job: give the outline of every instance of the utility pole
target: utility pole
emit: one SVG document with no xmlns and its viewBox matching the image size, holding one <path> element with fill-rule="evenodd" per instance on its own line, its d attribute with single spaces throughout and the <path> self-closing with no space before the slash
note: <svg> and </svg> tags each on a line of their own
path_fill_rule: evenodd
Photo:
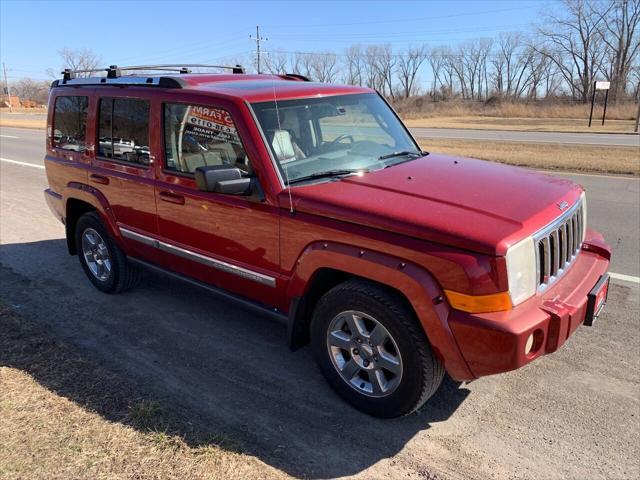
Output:
<svg viewBox="0 0 640 480">
<path fill-rule="evenodd" d="M 260 36 L 259 27 L 260 26 L 256 26 L 256 34 L 254 38 L 251 34 L 249 37 L 255 40 L 256 44 L 256 69 L 258 74 L 262 73 L 261 72 L 260 65 L 261 67 L 260 54 L 260 42 L 268 40 L 268 38 L 264 38 Z"/>
<path fill-rule="evenodd" d="M 5 63 L 3 61 L 3 66 L 5 85 L 5 89 L 7 97 L 7 101 L 9 110 L 9 112 L 12 112 L 11 97 L 9 85 L 7 80 L 7 76 L 6 67 Z"/>
</svg>

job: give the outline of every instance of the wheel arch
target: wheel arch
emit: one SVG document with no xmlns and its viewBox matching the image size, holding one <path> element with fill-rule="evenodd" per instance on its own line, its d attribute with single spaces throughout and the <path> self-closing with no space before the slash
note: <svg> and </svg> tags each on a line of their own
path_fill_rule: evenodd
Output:
<svg viewBox="0 0 640 480">
<path fill-rule="evenodd" d="M 79 183 L 73 182 L 68 184 L 63 193 L 65 200 L 65 230 L 68 250 L 71 255 L 77 254 L 77 247 L 75 244 L 75 230 L 78 219 L 85 213 L 93 211 L 97 212 L 100 216 L 103 223 L 116 242 L 120 244 L 121 240 L 118 228 L 110 207 L 106 199 L 102 193 L 92 187 Z"/>
<path fill-rule="evenodd" d="M 459 350 L 448 324 L 449 307 L 439 285 L 428 271 L 417 265 L 384 253 L 359 249 L 361 248 L 336 243 L 318 242 L 307 247 L 296 262 L 296 267 L 287 289 L 286 298 L 290 303 L 288 329 L 290 347 L 295 350 L 309 342 L 309 326 L 314 307 L 321 296 L 336 285 L 350 278 L 361 278 L 381 285 L 397 294 L 412 309 L 438 357 L 443 361 L 447 370 L 456 379 L 469 379 L 473 377 Z"/>
</svg>

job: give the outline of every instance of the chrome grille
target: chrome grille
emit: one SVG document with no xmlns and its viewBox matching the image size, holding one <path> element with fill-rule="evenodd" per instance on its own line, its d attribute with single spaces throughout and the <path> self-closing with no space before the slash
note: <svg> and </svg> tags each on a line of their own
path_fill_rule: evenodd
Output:
<svg viewBox="0 0 640 480">
<path fill-rule="evenodd" d="M 542 290 L 559 278 L 576 257 L 581 247 L 585 229 L 583 196 L 574 206 L 549 225 L 533 236 L 537 244 L 536 258 L 538 285 L 538 290 Z"/>
</svg>

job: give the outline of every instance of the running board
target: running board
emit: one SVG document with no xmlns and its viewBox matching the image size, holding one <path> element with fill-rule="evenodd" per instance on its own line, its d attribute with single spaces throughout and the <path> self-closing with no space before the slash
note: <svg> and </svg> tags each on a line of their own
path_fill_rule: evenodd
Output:
<svg viewBox="0 0 640 480">
<path fill-rule="evenodd" d="M 184 282 L 201 288 L 208 291 L 220 299 L 237 305 L 247 310 L 264 315 L 282 323 L 288 323 L 288 316 L 276 309 L 272 309 L 224 290 L 194 279 L 171 271 L 139 259 L 131 257 L 127 257 L 128 261 L 135 265 L 179 280 Z"/>
</svg>

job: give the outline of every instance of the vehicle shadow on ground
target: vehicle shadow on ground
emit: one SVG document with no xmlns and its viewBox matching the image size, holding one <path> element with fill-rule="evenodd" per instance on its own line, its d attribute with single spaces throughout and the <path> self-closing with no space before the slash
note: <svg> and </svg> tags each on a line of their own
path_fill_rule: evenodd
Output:
<svg viewBox="0 0 640 480">
<path fill-rule="evenodd" d="M 0 246 L 0 269 L 1 299 L 5 313 L 0 316 L 0 365 L 21 369 L 34 377 L 40 384 L 111 421 L 123 423 L 144 431 L 165 431 L 183 437 L 191 447 L 214 444 L 236 451 L 240 450 L 296 477 L 329 478 L 355 474 L 399 452 L 417 433 L 451 417 L 470 392 L 447 378 L 438 392 L 419 413 L 393 420 L 377 420 L 352 409 L 335 395 L 317 370 L 308 348 L 293 353 L 287 349 L 285 326 L 220 300 L 206 292 L 167 277 L 147 272 L 141 285 L 133 291 L 113 296 L 97 292 L 83 275 L 76 258 L 67 256 L 64 239 Z M 24 321 L 15 321 L 6 311 L 17 312 Z"/>
</svg>

